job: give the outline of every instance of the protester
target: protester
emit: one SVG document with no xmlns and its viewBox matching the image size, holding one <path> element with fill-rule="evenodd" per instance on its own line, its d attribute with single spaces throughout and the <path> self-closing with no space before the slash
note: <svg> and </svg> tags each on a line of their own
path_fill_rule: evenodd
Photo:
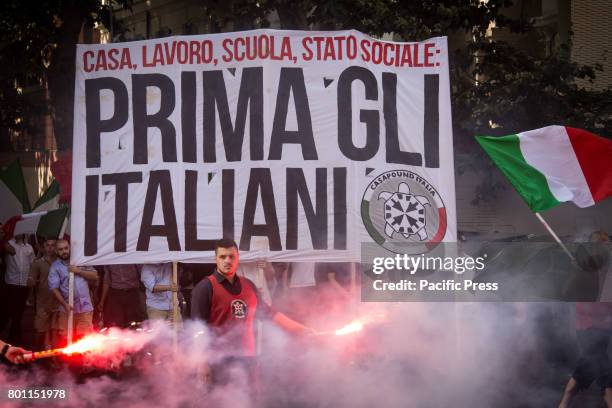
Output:
<svg viewBox="0 0 612 408">
<path fill-rule="evenodd" d="M 8 305 L 6 304 L 5 285 L 6 287 L 5 278 L 6 265 L 5 261 L 6 251 L 6 246 L 7 242 L 5 239 L 5 233 L 3 227 L 3 225 L 0 221 L 0 323 L 5 319 L 4 315 L 8 310 Z M 0 330 L 2 330 L 5 324 L 3 322 L 3 326 L 0 326 Z"/>
<path fill-rule="evenodd" d="M 30 352 L 22 348 L 13 346 L 0 340 L 0 358 L 4 358 L 10 362 L 14 364 L 20 364 L 24 363 L 23 355 Z"/>
<path fill-rule="evenodd" d="M 32 247 L 34 251 L 34 258 L 30 266 L 30 274 L 32 264 L 44 256 L 44 238 L 33 234 L 29 236 L 28 242 Z M 33 286 L 30 281 L 30 278 L 28 278 L 28 284 L 27 282 L 28 290 L 28 294 L 26 302 L 26 308 L 32 307 L 36 306 L 36 292 Z"/>
<path fill-rule="evenodd" d="M 264 269 L 264 273 L 271 300 L 271 304 L 275 304 L 276 301 L 282 297 L 288 287 L 289 281 L 291 277 L 290 274 L 290 264 L 285 262 L 274 262 L 272 263 L 267 263 Z"/>
<path fill-rule="evenodd" d="M 143 265 L 141 276 L 141 280 L 146 289 L 146 299 L 147 315 L 150 320 L 162 320 L 173 321 L 173 307 L 172 303 L 173 293 L 177 293 L 179 289 L 178 286 L 172 283 L 172 263 L 165 263 L 163 264 L 149 264 Z M 181 318 L 179 313 L 178 318 L 180 323 Z"/>
<path fill-rule="evenodd" d="M 196 271 L 200 269 L 202 264 L 198 264 L 180 263 L 181 271 L 178 277 L 178 281 L 180 293 L 182 296 L 181 309 L 183 318 L 190 318 L 191 304 L 191 293 L 196 283 L 194 280 L 196 276 Z"/>
<path fill-rule="evenodd" d="M 240 263 L 236 271 L 237 276 L 246 278 L 253 283 L 261 296 L 261 298 L 267 305 L 272 305 L 272 299 L 271 292 L 268 285 L 268 280 L 266 276 L 273 267 L 269 262 L 263 260 L 259 260 L 255 262 L 246 262 Z"/>
<path fill-rule="evenodd" d="M 274 262 L 273 267 L 275 271 L 273 281 L 269 284 L 274 302 L 273 304 L 277 310 L 284 311 L 291 311 L 292 316 L 303 322 L 307 322 L 315 317 L 320 315 L 313 309 L 313 304 L 318 302 L 319 296 L 317 289 L 315 275 L 315 263 L 311 262 L 296 262 L 292 263 Z M 313 299 L 317 299 L 317 301 L 313 303 Z"/>
<path fill-rule="evenodd" d="M 215 245 L 216 271 L 198 283 L 192 294 L 192 318 L 206 321 L 217 337 L 212 346 L 219 358 L 211 364 L 205 364 L 202 368 L 201 374 L 206 382 L 223 383 L 230 382 L 229 370 L 232 366 L 239 365 L 246 369 L 252 380 L 256 376 L 254 372 L 255 367 L 254 358 L 256 354 L 253 322 L 255 318 L 269 318 L 283 329 L 296 333 L 309 333 L 313 330 L 272 309 L 269 305 L 261 301 L 260 293 L 253 282 L 236 274 L 239 264 L 239 253 L 236 243 L 230 239 L 220 239 Z"/>
<path fill-rule="evenodd" d="M 125 265 L 108 265 L 104 267 L 104 274 L 101 298 L 99 304 L 99 308 L 103 313 L 104 326 L 109 326 L 128 327 L 133 322 L 139 322 L 145 319 L 144 310 L 140 289 L 140 268 L 136 265 L 129 264 Z"/>
<path fill-rule="evenodd" d="M 5 234 L 3 227 L 3 223 L 0 222 L 0 287 L 4 288 L 5 271 L 6 267 L 5 262 L 5 257 L 6 253 L 5 246 L 6 245 Z"/>
<path fill-rule="evenodd" d="M 347 262 L 320 262 L 315 264 L 315 277 L 317 288 L 317 301 L 314 306 L 318 315 L 325 314 L 330 317 L 329 321 L 331 322 L 346 314 L 347 308 L 355 298 L 355 284 L 352 272 L 352 264 Z"/>
<path fill-rule="evenodd" d="M 55 247 L 56 243 L 55 239 L 44 239 L 42 244 L 43 252 L 42 256 L 34 261 L 30 269 L 30 273 L 28 285 L 34 288 L 36 301 L 36 308 L 34 320 L 34 326 L 37 333 L 37 337 L 36 342 L 39 349 L 49 349 L 54 342 L 53 331 L 59 329 L 53 325 L 57 320 L 56 315 L 59 304 L 54 296 L 49 290 L 48 277 L 51 264 L 56 260 L 55 251 Z"/>
<path fill-rule="evenodd" d="M 19 235 L 5 243 L 4 248 L 6 254 L 5 259 L 6 264 L 5 281 L 6 285 L 4 290 L 2 308 L 0 312 L 0 331 L 2 331 L 10 321 L 9 338 L 10 343 L 19 344 L 21 340 L 21 322 L 28 295 L 27 281 L 29 274 L 31 264 L 34 259 L 34 251 L 31 245 L 26 242 L 24 233 Z"/>
<path fill-rule="evenodd" d="M 344 298 L 350 298 L 350 293 L 354 286 L 354 282 L 352 282 L 351 270 L 352 264 L 345 262 L 318 262 L 315 267 L 315 277 L 317 284 L 323 288 L 332 292 L 334 298 L 340 296 Z"/>
<path fill-rule="evenodd" d="M 576 321 L 577 339 L 581 350 L 581 354 L 575 369 L 565 388 L 559 408 L 568 408 L 574 396 L 579 392 L 588 389 L 594 381 L 600 388 L 607 407 L 612 408 L 612 362 L 608 354 L 608 348 L 612 340 L 612 303 L 600 302 L 585 302 L 576 304 Z M 609 249 L 604 245 L 610 241 L 608 234 L 602 231 L 596 231 L 591 234 L 590 240 L 591 244 L 585 247 L 580 247 L 576 257 L 578 265 L 584 273 L 598 275 L 602 271 L 606 271 L 609 264 Z"/>
<path fill-rule="evenodd" d="M 61 305 L 59 312 L 59 325 L 61 329 L 61 338 L 65 338 L 68 327 L 68 314 L 72 309 L 73 313 L 74 334 L 77 339 L 92 331 L 93 306 L 91 300 L 88 281 L 96 282 L 99 277 L 95 269 L 86 267 L 77 267 L 69 264 L 70 254 L 70 250 L 69 243 L 65 240 L 61 239 L 56 242 L 56 254 L 58 259 L 54 261 L 49 270 L 49 288 L 53 293 L 55 297 Z M 69 274 L 71 271 L 74 275 L 74 302 L 72 307 L 69 303 Z"/>
</svg>

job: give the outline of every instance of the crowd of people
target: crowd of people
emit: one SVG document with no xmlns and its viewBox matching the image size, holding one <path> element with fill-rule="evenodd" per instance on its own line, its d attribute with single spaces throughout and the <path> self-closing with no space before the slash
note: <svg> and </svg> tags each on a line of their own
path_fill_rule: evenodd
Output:
<svg viewBox="0 0 612 408">
<path fill-rule="evenodd" d="M 287 331 L 303 335 L 316 333 L 308 324 L 308 314 L 334 314 L 334 309 L 356 300 L 357 265 L 348 263 L 291 264 L 284 262 L 262 262 L 240 263 L 238 247 L 232 239 L 217 240 L 215 251 L 215 264 L 179 264 L 179 284 L 173 283 L 172 264 L 112 265 L 89 267 L 70 265 L 70 243 L 64 239 L 38 238 L 30 241 L 27 236 L 19 235 L 7 240 L 0 236 L 2 256 L 0 310 L 0 332 L 8 342 L 0 342 L 1 357 L 15 364 L 23 363 L 24 348 L 41 350 L 64 346 L 66 342 L 68 315 L 72 310 L 75 338 L 81 337 L 96 329 L 112 326 L 125 328 L 146 320 L 162 320 L 172 324 L 180 324 L 183 318 L 198 319 L 207 323 L 216 335 L 212 347 L 228 350 L 225 360 L 211 362 L 202 368 L 203 379 L 210 382 L 211 372 L 218 381 L 224 381 L 226 368 L 238 363 L 251 370 L 256 353 L 253 321 L 265 317 Z M 581 350 L 580 358 L 564 392 L 560 407 L 567 407 L 575 394 L 596 382 L 607 405 L 612 407 L 612 364 L 607 351 L 612 335 L 612 309 L 609 303 L 577 303 L 577 335 Z M 581 272 L 593 274 L 593 281 L 601 280 L 599 274 L 606 271 L 610 260 L 607 247 L 601 245 L 598 253 L 580 248 L 574 261 Z M 22 331 L 24 310 L 32 306 L 34 313 L 35 340 L 29 344 L 25 344 Z M 591 236 L 591 243 L 606 243 L 610 240 L 606 232 L 596 231 Z M 74 302 L 69 302 L 69 274 L 74 274 Z"/>
<path fill-rule="evenodd" d="M 34 319 L 33 324 L 36 335 L 33 342 L 30 338 L 28 346 L 36 350 L 43 350 L 65 345 L 69 310 L 73 313 L 75 338 L 79 338 L 97 328 L 104 326 L 128 327 L 133 322 L 141 322 L 147 319 L 161 319 L 172 320 L 171 306 L 172 292 L 178 292 L 178 286 L 171 284 L 171 265 L 115 265 L 96 268 L 70 265 L 70 243 L 65 240 L 38 238 L 32 246 L 24 236 L 20 235 L 3 243 L 3 268 L 0 319 L 0 331 L 8 330 L 7 341 L 11 344 L 26 345 L 22 330 L 24 311 L 28 305 L 34 308 Z M 69 274 L 74 273 L 74 293 L 72 305 L 69 300 Z"/>
<path fill-rule="evenodd" d="M 207 309 L 220 291 L 211 291 L 219 285 L 229 293 L 227 300 L 237 294 L 244 297 L 248 291 L 259 305 L 259 313 L 251 306 L 252 317 L 266 316 L 288 330 L 301 331 L 304 327 L 280 311 L 287 311 L 298 320 L 308 319 L 312 296 L 316 292 L 322 300 L 318 305 L 332 310 L 337 300 L 355 299 L 355 271 L 351 269 L 352 264 L 300 264 L 260 262 L 238 263 L 237 246 L 230 240 L 220 240 L 220 251 L 236 251 L 235 262 L 219 258 L 215 264 L 178 264 L 178 284 L 173 283 L 172 263 L 136 265 L 75 266 L 70 264 L 70 245 L 67 240 L 19 235 L 7 240 L 0 237 L 2 244 L 0 291 L 0 333 L 8 344 L 37 351 L 63 347 L 67 341 L 69 311 L 73 316 L 73 339 L 78 339 L 91 332 L 106 327 L 128 328 L 147 320 L 159 320 L 180 324 L 184 318 L 193 318 L 208 322 L 225 322 L 229 316 L 217 317 L 218 308 Z M 23 336 L 30 322 L 23 315 L 27 307 L 32 307 L 34 335 Z M 73 303 L 69 301 L 69 278 L 71 272 L 74 277 Z M 225 280 L 219 273 L 222 268 L 229 268 Z M 253 302 L 245 298 L 245 306 Z M 240 284 L 242 277 L 248 284 Z"/>
</svg>

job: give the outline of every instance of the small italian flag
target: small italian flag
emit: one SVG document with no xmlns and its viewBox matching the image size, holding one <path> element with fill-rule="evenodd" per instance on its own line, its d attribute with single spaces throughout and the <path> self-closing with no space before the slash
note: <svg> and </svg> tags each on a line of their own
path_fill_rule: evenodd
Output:
<svg viewBox="0 0 612 408">
<path fill-rule="evenodd" d="M 53 210 L 36 212 L 14 216 L 9 219 L 2 227 L 4 231 L 6 240 L 14 236 L 22 234 L 35 234 L 42 237 L 49 238 L 59 238 L 64 236 L 64 226 L 66 218 L 68 214 L 68 207 Z"/>
<path fill-rule="evenodd" d="M 51 183 L 47 188 L 41 197 L 37 200 L 33 206 L 33 212 L 48 211 L 46 210 L 56 209 L 59 207 L 60 187 L 58 182 L 54 178 Z"/>
<path fill-rule="evenodd" d="M 550 126 L 503 137 L 476 136 L 477 141 L 500 169 L 534 213 L 549 209 L 563 202 L 571 201 L 580 207 L 588 207 L 612 195 L 612 141 L 580 129 L 561 126 Z"/>
<path fill-rule="evenodd" d="M 53 180 L 40 198 L 31 206 L 29 200 L 24 172 L 19 161 L 15 160 L 8 167 L 0 170 L 0 222 L 5 223 L 2 227 L 5 232 L 5 240 L 15 235 L 24 234 L 36 234 L 40 236 L 51 238 L 60 237 L 64 235 L 67 223 L 68 208 L 59 208 L 59 198 L 60 190 L 58 182 Z"/>
<path fill-rule="evenodd" d="M 19 161 L 17 159 L 4 169 L 0 170 L 0 222 L 6 222 L 8 219 L 16 214 L 26 213 L 31 211 L 23 170 Z"/>
</svg>

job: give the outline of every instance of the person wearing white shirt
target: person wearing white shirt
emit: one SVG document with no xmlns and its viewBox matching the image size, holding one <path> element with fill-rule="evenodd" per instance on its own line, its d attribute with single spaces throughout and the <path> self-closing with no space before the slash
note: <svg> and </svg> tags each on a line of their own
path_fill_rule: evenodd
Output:
<svg viewBox="0 0 612 408">
<path fill-rule="evenodd" d="M 20 343 L 21 331 L 21 322 L 29 291 L 27 286 L 30 266 L 34 259 L 34 251 L 31 245 L 26 242 L 25 235 L 21 234 L 16 236 L 5 244 L 5 261 L 6 265 L 5 280 L 6 285 L 2 303 L 2 310 L 0 313 L 0 331 L 3 331 L 10 320 L 9 338 L 9 342 L 16 344 Z"/>
<path fill-rule="evenodd" d="M 178 286 L 172 283 L 172 263 L 167 263 L 163 264 L 147 264 L 143 265 L 141 273 L 141 280 L 146 289 L 146 307 L 149 320 L 160 319 L 169 321 L 173 321 L 173 315 L 172 298 L 173 292 L 178 292 Z M 179 315 L 179 323 L 180 321 L 180 313 Z"/>
</svg>

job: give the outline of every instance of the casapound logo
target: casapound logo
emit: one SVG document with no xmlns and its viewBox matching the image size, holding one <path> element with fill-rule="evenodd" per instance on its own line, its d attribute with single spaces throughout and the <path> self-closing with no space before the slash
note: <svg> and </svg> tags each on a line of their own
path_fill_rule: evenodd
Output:
<svg viewBox="0 0 612 408">
<path fill-rule="evenodd" d="M 365 190 L 361 205 L 361 214 L 364 225 L 369 234 L 376 243 L 388 250 L 395 253 L 418 254 L 428 252 L 438 245 L 445 235 L 447 224 L 445 206 L 437 190 L 426 180 L 416 173 L 406 170 L 393 170 L 381 174 L 372 180 Z"/>
</svg>

